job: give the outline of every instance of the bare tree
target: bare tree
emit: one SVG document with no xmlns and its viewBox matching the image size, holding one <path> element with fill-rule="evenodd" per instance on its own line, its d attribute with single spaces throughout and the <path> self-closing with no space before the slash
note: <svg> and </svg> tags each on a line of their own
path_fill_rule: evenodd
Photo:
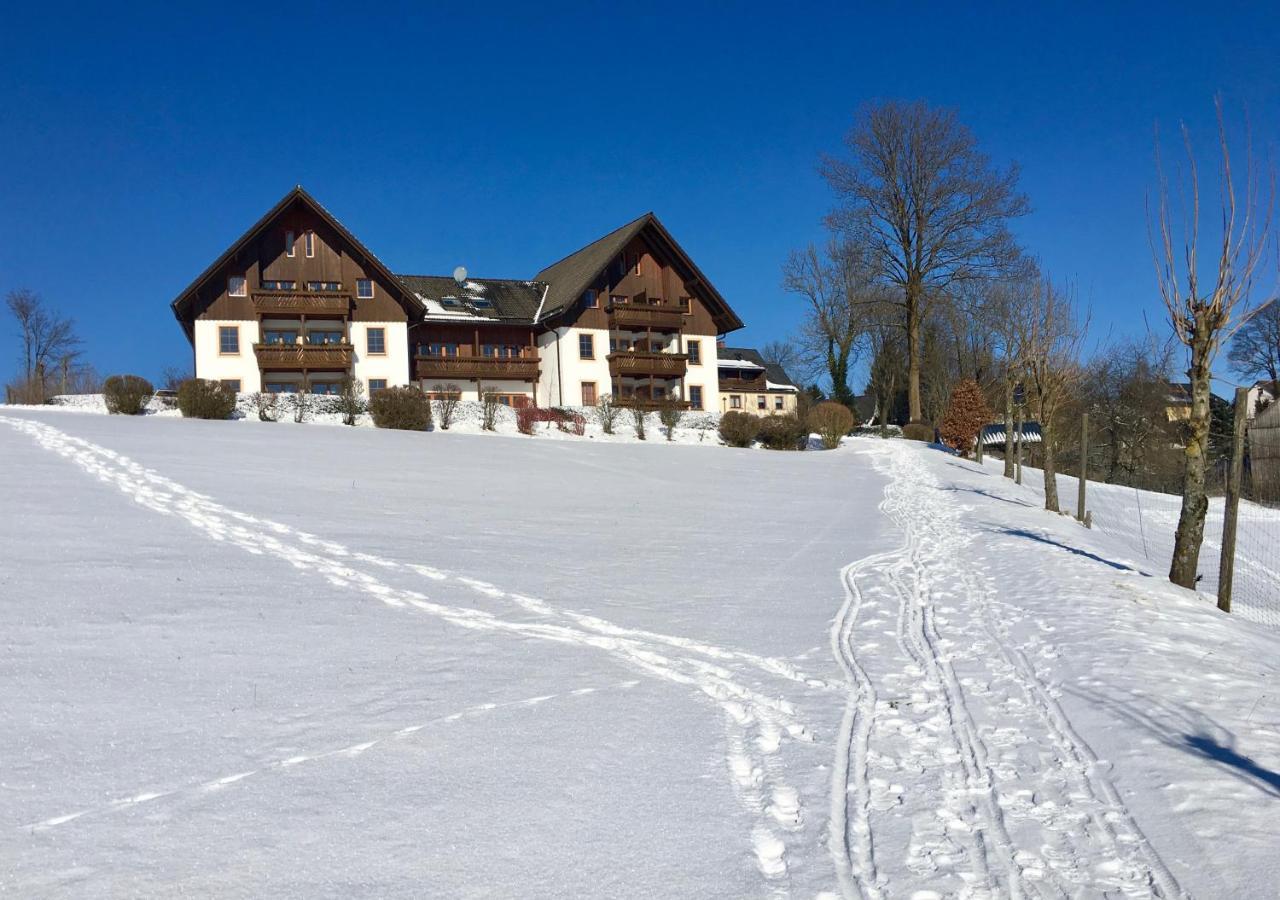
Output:
<svg viewBox="0 0 1280 900">
<path fill-rule="evenodd" d="M 1088 326 L 1088 318 L 1078 317 L 1069 292 L 1055 287 L 1045 280 L 1027 305 L 1029 313 L 1024 317 L 1027 327 L 1021 341 L 1021 359 L 1026 375 L 1027 390 L 1033 411 L 1041 426 L 1045 507 L 1047 511 L 1060 512 L 1056 481 L 1056 426 L 1059 412 L 1082 377 L 1080 351 Z"/>
<path fill-rule="evenodd" d="M 74 334 L 74 323 L 72 319 L 60 316 L 49 309 L 38 294 L 27 289 L 16 289 L 6 296 L 6 305 L 18 326 L 22 350 L 22 381 L 29 385 L 37 385 L 41 394 L 47 394 L 47 379 L 52 377 L 55 369 L 63 373 L 63 381 L 67 382 L 79 353 L 80 339 Z"/>
<path fill-rule="evenodd" d="M 189 366 L 180 366 L 170 365 L 163 369 L 161 375 L 161 381 L 163 389 L 175 392 L 183 382 L 195 376 Z"/>
<path fill-rule="evenodd" d="M 1252 380 L 1266 379 L 1271 383 L 1273 393 L 1280 382 L 1280 302 L 1274 299 L 1259 308 L 1242 323 L 1231 342 L 1227 358 L 1242 375 Z"/>
<path fill-rule="evenodd" d="M 1156 140 L 1157 211 L 1149 214 L 1149 230 L 1159 289 L 1177 339 L 1188 349 L 1191 409 L 1187 427 L 1182 502 L 1169 578 L 1173 583 L 1192 589 L 1195 585 L 1208 503 L 1205 480 L 1211 415 L 1210 386 L 1212 364 L 1221 346 L 1246 314 L 1252 278 L 1262 256 L 1270 225 L 1274 186 L 1269 180 L 1264 198 L 1261 179 L 1252 157 L 1247 154 L 1242 195 L 1238 196 L 1220 99 L 1216 102 L 1220 159 L 1219 173 L 1221 230 L 1213 255 L 1215 272 L 1204 282 L 1200 276 L 1200 184 L 1188 129 L 1181 127 L 1189 170 L 1185 179 L 1190 192 L 1190 208 L 1173 202 Z"/>
<path fill-rule="evenodd" d="M 760 354 L 765 362 L 779 366 L 795 378 L 806 380 L 810 374 L 807 370 L 807 366 L 802 360 L 800 350 L 793 341 L 776 340 L 767 342 L 760 347 Z"/>
<path fill-rule="evenodd" d="M 875 396 L 881 436 L 886 438 L 891 418 L 894 417 L 902 386 L 905 382 L 905 362 L 900 330 L 886 325 L 880 324 L 873 327 L 869 334 L 873 353 L 868 386 L 868 391 Z"/>
<path fill-rule="evenodd" d="M 840 202 L 828 222 L 867 248 L 881 276 L 897 288 L 895 301 L 907 343 L 909 417 L 914 424 L 922 420 L 920 373 L 923 325 L 929 299 L 957 282 L 1001 269 L 1015 248 L 1006 222 L 1029 211 L 1028 201 L 1017 189 L 1017 166 L 1000 171 L 993 168 L 987 156 L 979 151 L 974 136 L 951 111 L 932 108 L 923 103 L 889 102 L 865 108 L 845 140 L 848 159 L 825 158 L 821 170 Z"/>
<path fill-rule="evenodd" d="M 849 384 L 850 371 L 869 321 L 869 307 L 875 304 L 877 296 L 873 272 L 863 251 L 857 245 L 839 242 L 833 239 L 822 252 L 812 245 L 802 251 L 794 251 L 784 266 L 783 288 L 802 298 L 807 306 L 807 314 L 798 339 L 798 356 L 811 372 L 821 371 L 831 380 L 831 396 L 841 404 L 850 405 L 854 396 Z"/>
</svg>

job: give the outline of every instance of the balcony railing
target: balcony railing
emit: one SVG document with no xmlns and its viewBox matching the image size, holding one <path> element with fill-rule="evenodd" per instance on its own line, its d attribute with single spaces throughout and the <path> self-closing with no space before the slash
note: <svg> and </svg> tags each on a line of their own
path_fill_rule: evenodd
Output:
<svg viewBox="0 0 1280 900">
<path fill-rule="evenodd" d="M 350 343 L 309 344 L 259 344 L 254 345 L 255 354 L 260 367 L 275 369 L 343 369 L 352 367 L 353 347 Z"/>
<path fill-rule="evenodd" d="M 254 291 L 252 297 L 255 312 L 266 314 L 277 313 L 302 314 L 349 315 L 352 297 L 350 293 L 336 292 L 294 291 Z"/>
<path fill-rule="evenodd" d="M 640 351 L 621 351 L 607 354 L 611 376 L 616 377 L 622 376 L 639 377 L 652 376 L 666 378 L 681 378 L 686 374 L 688 356 L 684 354 Z"/>
<path fill-rule="evenodd" d="M 672 331 L 679 331 L 683 325 L 683 315 L 680 309 L 638 304 L 619 304 L 611 304 L 608 310 L 614 327 L 622 329 L 654 329 Z"/>
<path fill-rule="evenodd" d="M 767 390 L 766 380 L 763 375 L 758 378 L 752 379 L 720 378 L 719 382 L 719 388 L 721 392 L 730 391 L 740 391 L 744 392 L 761 391 Z"/>
<path fill-rule="evenodd" d="M 415 358 L 417 379 L 450 378 L 471 378 L 475 379 L 537 381 L 539 377 L 539 358 L 535 355 L 512 357 L 495 357 L 468 355 L 449 356 L 418 353 Z"/>
</svg>

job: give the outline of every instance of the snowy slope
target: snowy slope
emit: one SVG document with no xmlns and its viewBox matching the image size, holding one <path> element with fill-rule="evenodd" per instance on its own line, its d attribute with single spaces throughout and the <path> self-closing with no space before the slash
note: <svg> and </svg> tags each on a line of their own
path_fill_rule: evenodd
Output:
<svg viewBox="0 0 1280 900">
<path fill-rule="evenodd" d="M 16 895 L 445 896 L 1265 896 L 1277 876 L 1271 827 L 1280 803 L 1276 637 L 1147 576 L 1108 538 L 1033 508 L 1035 496 L 971 465 L 901 441 L 856 440 L 837 452 L 804 454 L 202 422 L 0 411 L 0 630 L 5 636 L 0 693 L 0 887 Z"/>
</svg>

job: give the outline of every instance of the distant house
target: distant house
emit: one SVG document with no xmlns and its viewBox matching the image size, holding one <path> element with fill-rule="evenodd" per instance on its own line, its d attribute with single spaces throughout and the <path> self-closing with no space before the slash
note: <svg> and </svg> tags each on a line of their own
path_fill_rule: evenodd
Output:
<svg viewBox="0 0 1280 900">
<path fill-rule="evenodd" d="M 1167 419 L 1169 423 L 1184 421 L 1190 418 L 1192 402 L 1191 386 L 1189 382 L 1177 382 L 1167 381 L 1168 390 L 1165 409 Z"/>
<path fill-rule="evenodd" d="M 1261 380 L 1256 382 L 1249 390 L 1248 396 L 1247 411 L 1248 418 L 1252 419 L 1262 411 L 1273 404 L 1280 395 L 1280 382 Z"/>
<path fill-rule="evenodd" d="M 797 412 L 799 389 L 782 366 L 765 361 L 755 348 L 738 348 L 719 346 L 717 350 L 721 412 L 734 411 L 748 412 L 761 416 Z"/>
<path fill-rule="evenodd" d="M 1002 422 L 985 426 L 980 433 L 980 439 L 983 446 L 1005 450 L 1009 440 L 1006 427 Z M 1042 434 L 1040 424 L 1034 421 L 1026 421 L 1021 424 L 1021 429 L 1013 432 L 1013 443 L 1016 444 L 1020 432 L 1022 444 L 1042 443 Z"/>
</svg>

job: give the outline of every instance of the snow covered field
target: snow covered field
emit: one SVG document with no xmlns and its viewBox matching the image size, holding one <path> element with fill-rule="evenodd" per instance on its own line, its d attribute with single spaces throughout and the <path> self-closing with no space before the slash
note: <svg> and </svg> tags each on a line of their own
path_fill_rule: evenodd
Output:
<svg viewBox="0 0 1280 900">
<path fill-rule="evenodd" d="M 0 408 L 0 799 L 0 888 L 14 896 L 885 897 L 1270 897 L 1280 876 L 1274 824 L 1280 809 L 1280 635 L 1217 611 L 1134 562 L 1127 545 L 1037 509 L 1037 495 L 976 466 L 903 441 L 855 440 L 836 452 L 796 454 L 689 447 L 191 421 L 159 416 L 136 419 Z"/>
</svg>

